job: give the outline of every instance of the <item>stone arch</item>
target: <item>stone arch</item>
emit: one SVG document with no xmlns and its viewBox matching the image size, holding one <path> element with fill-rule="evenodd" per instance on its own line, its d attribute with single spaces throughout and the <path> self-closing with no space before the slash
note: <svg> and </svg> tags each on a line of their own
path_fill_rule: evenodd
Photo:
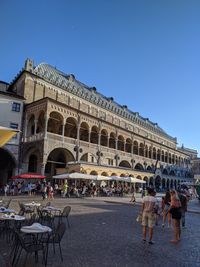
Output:
<svg viewBox="0 0 200 267">
<path fill-rule="evenodd" d="M 102 176 L 108 176 L 108 173 L 104 171 L 104 172 L 101 173 Z"/>
<path fill-rule="evenodd" d="M 115 142 L 116 138 L 116 134 L 112 132 L 110 134 L 109 143 L 109 147 L 115 149 L 115 144 L 116 140 Z"/>
<path fill-rule="evenodd" d="M 168 160 L 168 152 L 165 152 L 165 160 L 164 160 L 167 164 Z"/>
<path fill-rule="evenodd" d="M 149 158 L 152 158 L 152 147 L 150 145 L 149 150 Z"/>
<path fill-rule="evenodd" d="M 157 160 L 161 160 L 161 153 L 159 148 L 157 151 Z"/>
<path fill-rule="evenodd" d="M 65 126 L 64 134 L 67 138 L 68 137 L 76 139 L 77 137 L 77 123 L 76 119 L 72 117 L 68 117 L 66 121 Z"/>
<path fill-rule="evenodd" d="M 138 155 L 139 150 L 138 147 L 138 142 L 136 141 L 134 141 L 133 146 L 133 153 L 137 155 Z"/>
<path fill-rule="evenodd" d="M 156 149 L 157 148 L 153 147 L 153 159 L 157 160 L 156 159 L 157 157 L 156 153 Z"/>
<path fill-rule="evenodd" d="M 148 187 L 148 183 L 149 181 L 147 176 L 146 176 L 142 179 L 146 182 L 145 187 Z"/>
<path fill-rule="evenodd" d="M 172 164 L 175 164 L 175 156 L 176 155 L 172 154 Z"/>
<path fill-rule="evenodd" d="M 43 111 L 41 111 L 38 118 L 37 127 L 36 133 L 40 133 L 45 131 L 45 112 Z"/>
<path fill-rule="evenodd" d="M 132 142 L 130 138 L 128 138 L 126 139 L 125 152 L 131 153 Z"/>
<path fill-rule="evenodd" d="M 155 186 L 156 190 L 159 190 L 161 185 L 161 177 L 160 176 L 156 176 L 155 181 Z"/>
<path fill-rule="evenodd" d="M 152 171 L 152 168 L 149 164 L 147 167 L 147 171 Z"/>
<path fill-rule="evenodd" d="M 162 178 L 162 189 L 165 189 L 166 187 L 166 183 L 165 178 Z"/>
<path fill-rule="evenodd" d="M 162 172 L 163 174 L 168 175 L 168 172 L 166 168 L 164 168 Z"/>
<path fill-rule="evenodd" d="M 145 149 L 145 157 L 149 158 L 148 157 L 148 152 L 149 154 L 148 147 L 146 144 Z"/>
<path fill-rule="evenodd" d="M 30 146 L 27 150 L 23 152 L 23 161 L 24 167 L 23 169 L 27 172 L 36 172 L 40 173 L 41 167 L 41 160 L 42 154 L 40 149 L 39 148 L 39 147 L 34 146 Z"/>
<path fill-rule="evenodd" d="M 131 166 L 129 162 L 125 160 L 124 160 L 120 162 L 119 165 L 120 167 L 131 168 Z"/>
<path fill-rule="evenodd" d="M 81 156 L 80 161 L 88 162 L 93 163 L 97 163 L 97 156 L 92 153 L 88 152 L 89 153 L 85 153 Z"/>
<path fill-rule="evenodd" d="M 94 170 L 90 172 L 90 175 L 98 175 L 97 171 L 94 171 Z"/>
<path fill-rule="evenodd" d="M 176 180 L 174 180 L 174 188 L 177 189 L 178 185 Z"/>
<path fill-rule="evenodd" d="M 170 186 L 170 182 L 168 178 L 167 181 L 166 186 L 169 191 Z"/>
<path fill-rule="evenodd" d="M 32 154 L 31 154 L 29 158 L 28 167 L 28 172 L 37 172 L 38 168 L 38 160 L 39 160 L 37 156 L 38 155 Z"/>
<path fill-rule="evenodd" d="M 98 144 L 98 131 L 99 133 L 98 128 L 97 126 L 92 126 L 90 137 L 90 141 L 91 143 Z"/>
<path fill-rule="evenodd" d="M 36 115 L 32 114 L 29 119 L 28 121 L 27 128 L 27 136 L 29 136 L 34 135 L 35 129 L 35 116 Z"/>
<path fill-rule="evenodd" d="M 144 144 L 142 143 L 140 143 L 139 150 L 139 154 L 140 156 L 144 156 Z"/>
<path fill-rule="evenodd" d="M 162 149 L 161 156 L 161 161 L 164 162 L 165 160 L 164 151 Z"/>
<path fill-rule="evenodd" d="M 171 170 L 169 174 L 169 175 L 174 176 L 176 176 L 175 171 L 173 170 Z"/>
<path fill-rule="evenodd" d="M 138 170 L 144 170 L 144 166 L 143 168 L 142 164 L 138 163 L 135 165 L 135 169 Z"/>
<path fill-rule="evenodd" d="M 108 134 L 107 130 L 103 129 L 101 131 L 101 137 L 100 144 L 103 146 L 107 146 L 108 144 Z"/>
<path fill-rule="evenodd" d="M 169 164 L 173 163 L 172 162 L 172 157 L 170 152 L 169 154 Z"/>
<path fill-rule="evenodd" d="M 89 127 L 87 123 L 86 122 L 82 122 L 80 126 L 80 140 L 84 141 L 89 142 Z"/>
<path fill-rule="evenodd" d="M 150 177 L 149 182 L 149 186 L 152 187 L 154 186 L 154 178 L 152 177 Z"/>
<path fill-rule="evenodd" d="M 62 126 L 64 122 L 63 116 L 59 113 L 54 111 L 52 112 L 51 112 L 48 120 L 48 124 L 47 131 L 52 133 L 62 135 Z"/>
<path fill-rule="evenodd" d="M 8 179 L 13 175 L 15 174 L 15 171 L 17 167 L 17 162 L 13 155 L 12 155 L 10 151 L 9 151 L 5 148 L 0 148 L 0 179 L 0 186 L 2 186 L 6 184 Z"/>
<path fill-rule="evenodd" d="M 121 135 L 119 135 L 118 138 L 118 150 L 123 151 L 124 151 L 124 137 Z"/>
<path fill-rule="evenodd" d="M 56 169 L 63 168 L 65 168 L 67 163 L 73 161 L 75 161 L 75 159 L 73 155 L 69 150 L 62 148 L 58 147 L 60 148 L 56 148 L 51 151 L 48 156 L 47 161 L 45 168 L 45 174 L 50 177 L 56 174 Z"/>
</svg>

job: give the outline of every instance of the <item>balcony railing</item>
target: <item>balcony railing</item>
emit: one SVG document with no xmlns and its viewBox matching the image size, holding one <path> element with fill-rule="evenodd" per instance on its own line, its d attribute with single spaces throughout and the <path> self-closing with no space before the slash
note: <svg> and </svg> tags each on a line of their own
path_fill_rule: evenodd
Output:
<svg viewBox="0 0 200 267">
<path fill-rule="evenodd" d="M 42 131 L 41 133 L 37 133 L 37 134 L 26 137 L 25 138 L 24 142 L 29 142 L 38 141 L 44 139 L 44 134 Z"/>
</svg>

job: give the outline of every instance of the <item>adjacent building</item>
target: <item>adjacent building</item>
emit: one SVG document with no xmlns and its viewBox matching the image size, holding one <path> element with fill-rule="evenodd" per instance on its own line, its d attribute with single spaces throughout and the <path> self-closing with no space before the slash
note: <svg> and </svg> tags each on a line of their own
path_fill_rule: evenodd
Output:
<svg viewBox="0 0 200 267">
<path fill-rule="evenodd" d="M 23 103 L 24 99 L 23 96 L 20 96 L 15 93 L 8 91 L 9 85 L 8 83 L 1 81 L 0 82 L 0 125 L 6 127 L 21 130 L 23 111 Z M 3 148 L 0 148 L 0 187 L 7 182 L 7 178 L 9 178 L 12 174 L 16 174 L 20 171 L 19 167 L 20 155 L 20 140 L 21 136 L 19 132 L 18 134 L 11 139 Z"/>
<path fill-rule="evenodd" d="M 35 67 L 33 61 L 28 59 L 25 63 L 25 67 L 17 76 L 9 86 L 7 91 L 11 94 L 16 94 L 25 99 L 25 105 L 23 119 L 23 133 L 21 143 L 21 153 L 20 164 L 23 172 L 38 172 L 51 177 L 56 173 L 77 171 L 89 174 L 98 174 L 110 176 L 132 176 L 145 180 L 149 184 L 164 188 L 176 187 L 180 182 L 192 180 L 191 163 L 191 155 L 185 150 L 177 148 L 177 139 L 169 135 L 156 123 L 147 118 L 142 117 L 139 113 L 129 110 L 127 106 L 116 103 L 113 97 L 104 96 L 93 87 L 88 86 L 77 80 L 73 74 L 66 74 L 43 62 Z"/>
</svg>

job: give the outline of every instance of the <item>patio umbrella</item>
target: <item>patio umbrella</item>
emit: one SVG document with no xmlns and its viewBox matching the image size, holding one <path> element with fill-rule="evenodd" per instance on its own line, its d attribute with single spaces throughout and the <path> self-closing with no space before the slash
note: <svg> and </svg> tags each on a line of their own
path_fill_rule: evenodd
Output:
<svg viewBox="0 0 200 267">
<path fill-rule="evenodd" d="M 23 173 L 25 174 L 22 174 L 10 177 L 13 179 L 44 179 L 47 177 L 39 174 L 27 173 Z"/>
<path fill-rule="evenodd" d="M 117 176 L 110 176 L 111 180 L 122 182 L 125 182 L 125 177 Z"/>
<path fill-rule="evenodd" d="M 54 179 L 81 179 L 92 180 L 94 179 L 93 177 L 95 176 L 86 174 L 76 172 L 74 173 L 67 173 L 53 176 Z"/>
<path fill-rule="evenodd" d="M 19 132 L 19 130 L 10 128 L 5 128 L 7 127 L 0 126 L 0 147 L 4 146 L 11 138 Z"/>
<path fill-rule="evenodd" d="M 140 183 L 145 184 L 146 182 L 142 180 L 132 177 L 124 177 L 124 179 L 126 182 L 133 183 Z"/>
<path fill-rule="evenodd" d="M 92 175 L 80 173 L 74 172 L 76 173 L 67 173 L 54 176 L 52 177 L 55 179 L 79 179 L 92 180 L 103 181 L 107 180 L 111 180 L 111 178 L 107 176 L 97 175 Z"/>
<path fill-rule="evenodd" d="M 93 180 L 102 181 L 108 181 L 112 180 L 112 178 L 108 176 L 96 175 L 95 174 L 95 179 Z"/>
</svg>

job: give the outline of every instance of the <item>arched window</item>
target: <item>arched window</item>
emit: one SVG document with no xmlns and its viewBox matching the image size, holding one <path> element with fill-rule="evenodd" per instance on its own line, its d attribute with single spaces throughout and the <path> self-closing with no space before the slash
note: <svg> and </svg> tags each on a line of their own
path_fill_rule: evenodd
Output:
<svg viewBox="0 0 200 267">
<path fill-rule="evenodd" d="M 37 172 L 37 156 L 36 155 L 32 155 L 29 157 L 28 168 L 28 172 Z"/>
</svg>

